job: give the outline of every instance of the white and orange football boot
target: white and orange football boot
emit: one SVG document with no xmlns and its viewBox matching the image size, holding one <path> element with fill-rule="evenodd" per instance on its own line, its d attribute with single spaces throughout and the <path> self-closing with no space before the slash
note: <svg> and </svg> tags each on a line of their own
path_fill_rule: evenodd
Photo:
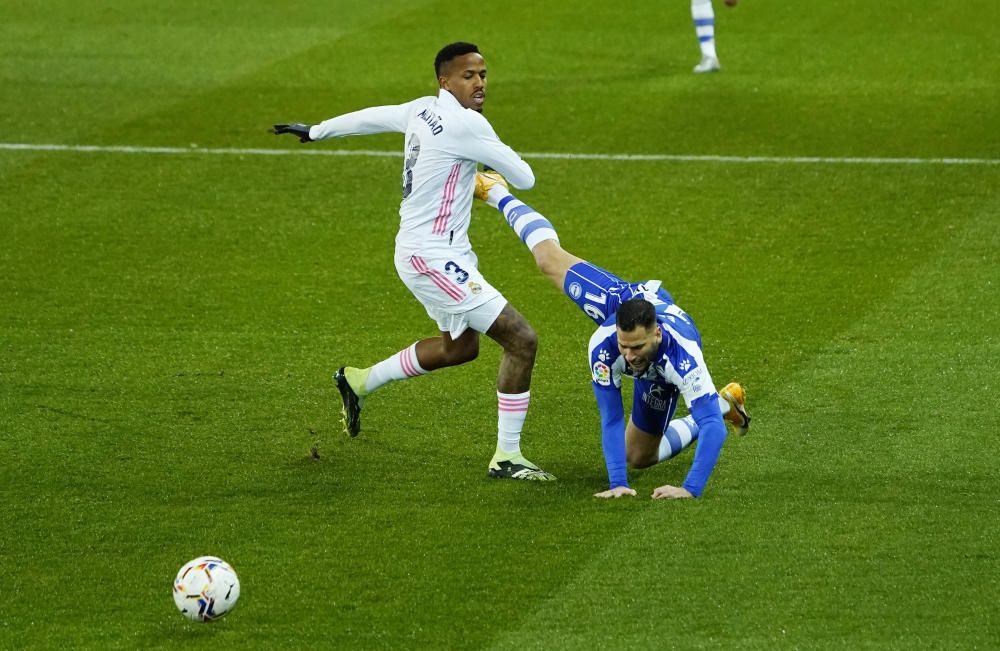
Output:
<svg viewBox="0 0 1000 651">
<path fill-rule="evenodd" d="M 505 179 L 498 172 L 491 170 L 476 173 L 474 197 L 487 203 L 489 190 L 499 183 L 505 188 L 510 188 Z"/>
<path fill-rule="evenodd" d="M 728 421 L 733 427 L 735 433 L 740 436 L 745 435 L 750 427 L 751 419 L 746 409 L 746 399 L 747 395 L 745 389 L 739 384 L 734 382 L 726 385 L 723 389 L 719 391 L 719 395 L 729 403 L 730 409 L 724 416 L 724 420 Z"/>
</svg>

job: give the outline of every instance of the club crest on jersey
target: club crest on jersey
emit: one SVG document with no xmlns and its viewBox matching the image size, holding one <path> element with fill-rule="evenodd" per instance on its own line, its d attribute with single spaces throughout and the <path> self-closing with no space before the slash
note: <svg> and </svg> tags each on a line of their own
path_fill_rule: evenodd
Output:
<svg viewBox="0 0 1000 651">
<path fill-rule="evenodd" d="M 610 368 L 602 362 L 599 361 L 594 363 L 593 370 L 593 381 L 603 386 L 609 386 L 611 379 Z"/>
<path fill-rule="evenodd" d="M 570 285 L 568 290 L 569 294 L 574 300 L 579 299 L 582 294 L 582 286 L 576 282 L 572 282 Z"/>
<path fill-rule="evenodd" d="M 469 281 L 467 286 L 468 286 L 472 293 L 472 294 L 477 295 L 482 292 L 482 287 L 478 284 L 472 281 Z"/>
</svg>

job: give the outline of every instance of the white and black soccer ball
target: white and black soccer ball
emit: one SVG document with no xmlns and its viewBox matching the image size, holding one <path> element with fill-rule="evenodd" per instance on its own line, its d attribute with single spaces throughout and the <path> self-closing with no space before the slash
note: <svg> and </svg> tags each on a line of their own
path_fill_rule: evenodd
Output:
<svg viewBox="0 0 1000 651">
<path fill-rule="evenodd" d="M 173 597 L 179 611 L 187 618 L 193 621 L 207 622 L 219 619 L 227 614 L 235 605 L 240 595 L 240 583 L 235 571 L 228 563 L 219 558 L 211 556 L 203 556 L 191 560 L 182 567 L 175 578 L 173 586 Z"/>
</svg>

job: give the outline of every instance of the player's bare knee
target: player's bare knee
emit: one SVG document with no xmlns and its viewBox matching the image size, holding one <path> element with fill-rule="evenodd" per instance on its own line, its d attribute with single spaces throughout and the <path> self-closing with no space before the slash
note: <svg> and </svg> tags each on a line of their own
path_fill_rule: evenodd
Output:
<svg viewBox="0 0 1000 651">
<path fill-rule="evenodd" d="M 479 340 L 477 339 L 472 341 L 467 345 L 461 349 L 461 363 L 471 362 L 477 358 L 479 354 Z"/>
<path fill-rule="evenodd" d="M 553 266 L 553 262 L 550 256 L 544 255 L 546 254 L 537 250 L 541 247 L 536 247 L 536 251 L 533 251 L 538 270 L 544 275 L 549 275 Z"/>
<path fill-rule="evenodd" d="M 628 466 L 632 469 L 640 469 L 647 468 L 655 464 L 657 460 L 654 456 L 649 454 L 644 451 L 639 451 L 630 449 L 626 451 L 626 458 Z"/>
<path fill-rule="evenodd" d="M 444 351 L 444 355 L 447 365 L 452 366 L 458 365 L 473 361 L 478 357 L 479 351 L 479 343 L 478 339 L 472 339 L 461 342 L 461 345 L 453 345 Z"/>
<path fill-rule="evenodd" d="M 527 321 L 523 321 L 523 324 L 518 328 L 515 345 L 520 356 L 526 359 L 534 360 L 537 352 L 538 342 L 537 334 L 532 327 Z"/>
<path fill-rule="evenodd" d="M 552 281 L 561 290 L 568 269 L 582 260 L 565 251 L 556 240 L 547 240 L 536 245 L 532 251 L 537 267 L 541 273 Z"/>
<path fill-rule="evenodd" d="M 535 257 L 536 265 L 540 272 L 547 277 L 558 283 L 565 276 L 566 270 L 566 266 L 560 256 L 554 254 L 550 252 L 537 252 L 542 247 L 536 247 L 536 253 Z"/>
<path fill-rule="evenodd" d="M 538 340 L 535 331 L 525 318 L 512 306 L 508 304 L 490 329 L 487 334 L 503 347 L 505 354 L 532 364 L 537 350 Z"/>
<path fill-rule="evenodd" d="M 537 348 L 537 336 L 533 328 L 525 322 L 525 327 L 520 327 L 511 333 L 504 344 L 504 350 L 506 354 L 528 365 L 533 365 L 536 356 Z"/>
</svg>

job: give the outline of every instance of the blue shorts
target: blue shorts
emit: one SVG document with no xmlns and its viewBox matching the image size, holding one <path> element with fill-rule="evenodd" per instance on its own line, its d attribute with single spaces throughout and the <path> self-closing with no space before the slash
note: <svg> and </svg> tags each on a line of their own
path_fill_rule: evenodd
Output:
<svg viewBox="0 0 1000 651">
<path fill-rule="evenodd" d="M 632 423 L 638 428 L 651 435 L 659 435 L 664 433 L 676 409 L 680 395 L 678 387 L 655 382 L 647 379 L 636 379 L 634 382 L 633 401 L 631 416 Z"/>
</svg>

